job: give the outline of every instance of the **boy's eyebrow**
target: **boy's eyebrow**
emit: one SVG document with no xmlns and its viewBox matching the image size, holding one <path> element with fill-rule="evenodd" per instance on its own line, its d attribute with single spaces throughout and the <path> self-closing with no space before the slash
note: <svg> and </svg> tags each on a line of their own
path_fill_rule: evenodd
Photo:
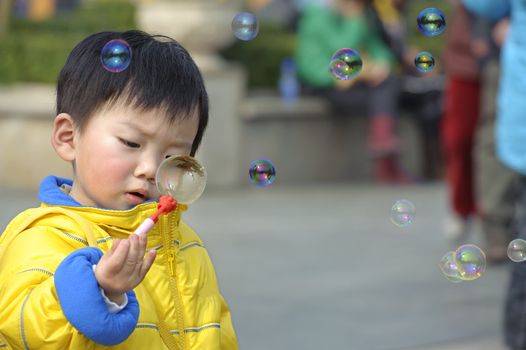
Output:
<svg viewBox="0 0 526 350">
<path fill-rule="evenodd" d="M 152 138 L 154 136 L 153 135 L 141 129 L 140 127 L 133 123 L 128 121 L 123 121 L 122 123 L 132 128 L 144 136 Z M 190 143 L 175 141 L 177 142 L 172 142 L 171 141 L 170 146 L 180 146 L 190 148 L 192 147 L 192 144 Z"/>
</svg>

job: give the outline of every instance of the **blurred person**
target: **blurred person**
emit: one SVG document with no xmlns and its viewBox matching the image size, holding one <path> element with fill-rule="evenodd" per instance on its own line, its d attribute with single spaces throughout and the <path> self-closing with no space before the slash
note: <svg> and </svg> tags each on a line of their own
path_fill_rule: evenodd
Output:
<svg viewBox="0 0 526 350">
<path fill-rule="evenodd" d="M 406 30 L 406 26 L 403 19 L 403 12 L 406 10 L 407 0 L 371 0 L 368 8 L 372 15 L 372 20 L 376 29 L 380 31 L 380 36 L 389 47 L 391 51 L 398 61 L 414 66 L 414 56 L 411 57 L 407 55 L 408 51 L 406 43 L 406 39 L 407 35 Z"/>
<path fill-rule="evenodd" d="M 208 121 L 208 96 L 201 73 L 189 53 L 176 41 L 168 37 L 131 30 L 123 32 L 99 32 L 86 37 L 72 49 L 57 80 L 57 115 L 54 119 L 51 142 L 58 156 L 73 166 L 73 180 L 50 175 L 43 180 L 38 195 L 40 206 L 23 211 L 14 218 L 0 236 L 0 348 L 11 349 L 182 349 L 238 350 L 238 346 L 228 306 L 220 292 L 214 268 L 200 238 L 181 218 L 187 206 L 181 203 L 172 211 L 162 216 L 148 234 L 135 232 L 142 222 L 158 213 L 161 195 L 156 186 L 156 172 L 163 160 L 173 155 L 194 156 L 202 140 Z M 106 70 L 101 61 L 101 52 L 106 44 L 113 39 L 125 40 L 134 54 L 128 67 L 118 73 Z"/>
<path fill-rule="evenodd" d="M 376 28 L 380 31 L 381 37 L 398 61 L 398 69 L 400 73 L 400 94 L 399 99 L 401 109 L 410 113 L 415 119 L 420 130 L 421 143 L 422 147 L 421 153 L 422 175 L 423 180 L 442 179 L 442 157 L 439 138 L 439 125 L 442 114 L 443 83 L 444 79 L 440 71 L 439 61 L 433 70 L 423 73 L 415 68 L 415 56 L 423 50 L 408 44 L 407 25 L 404 15 L 407 9 L 408 0 L 374 0 L 369 8 Z"/>
<path fill-rule="evenodd" d="M 487 53 L 488 42 L 483 38 L 476 38 L 474 30 L 475 24 L 475 19 L 464 7 L 460 0 L 453 0 L 454 4 L 453 17 L 449 25 L 443 57 L 446 80 L 444 103 L 444 113 L 441 123 L 441 137 L 443 152 L 445 160 L 446 180 L 449 195 L 450 211 L 444 227 L 445 236 L 453 242 L 458 243 L 466 237 L 471 220 L 476 213 L 476 202 L 474 188 L 474 177 L 473 152 L 475 131 L 479 116 L 479 112 L 481 85 L 481 65 L 480 58 Z"/>
<path fill-rule="evenodd" d="M 56 5 L 54 0 L 30 0 L 28 4 L 28 16 L 31 20 L 38 21 L 43 21 L 48 19 L 54 15 L 56 9 Z"/>
<path fill-rule="evenodd" d="M 485 240 L 485 252 L 489 262 L 498 263 L 507 261 L 507 247 L 512 238 L 512 228 L 519 175 L 514 171 L 504 166 L 497 156 L 495 150 L 495 126 L 496 100 L 500 66 L 498 57 L 500 48 L 504 42 L 509 24 L 509 18 L 504 18 L 495 24 L 491 31 L 492 40 L 491 51 L 484 60 L 482 76 L 482 97 L 480 118 L 477 126 L 474 151 L 475 161 L 475 188 L 477 207 L 482 230 Z"/>
<path fill-rule="evenodd" d="M 28 13 L 29 4 L 29 0 L 14 0 L 13 3 L 13 15 L 17 17 L 26 17 Z"/>
<path fill-rule="evenodd" d="M 497 101 L 497 109 L 495 129 L 496 152 L 498 157 L 504 165 L 516 172 L 520 178 L 517 192 L 519 196 L 517 202 L 514 232 L 512 238 L 526 239 L 526 141 L 526 78 L 526 64 L 523 64 L 526 51 L 526 42 L 523 37 L 526 30 L 526 3 L 522 0 L 463 0 L 464 5 L 475 14 L 496 22 L 508 16 L 510 17 L 509 29 L 501 51 L 501 67 Z M 514 263 L 511 268 L 511 279 L 509 284 L 504 313 L 504 329 L 506 344 L 512 350 L 526 350 L 526 265 L 522 263 Z"/>
<path fill-rule="evenodd" d="M 70 11 L 74 10 L 79 7 L 82 3 L 82 0 L 55 0 L 57 11 L 62 12 Z"/>
<path fill-rule="evenodd" d="M 321 3 L 311 3 L 303 8 L 298 28 L 298 42 L 296 57 L 299 78 L 303 81 L 306 92 L 327 98 L 336 113 L 348 113 L 364 106 L 370 118 L 368 134 L 368 147 L 373 158 L 375 179 L 382 183 L 404 183 L 410 181 L 408 174 L 401 168 L 398 157 L 399 141 L 395 129 L 398 112 L 398 85 L 392 71 L 394 58 L 389 49 L 382 41 L 378 33 L 371 24 L 366 12 L 369 1 L 365 0 L 328 0 Z M 359 52 L 363 61 L 363 69 L 355 78 L 348 80 L 340 80 L 333 78 L 329 72 L 330 57 L 340 48 L 352 48 Z"/>
</svg>

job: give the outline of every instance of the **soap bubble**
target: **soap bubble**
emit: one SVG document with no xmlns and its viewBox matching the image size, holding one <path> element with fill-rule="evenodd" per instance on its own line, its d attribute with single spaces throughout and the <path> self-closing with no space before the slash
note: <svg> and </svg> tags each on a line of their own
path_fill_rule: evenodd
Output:
<svg viewBox="0 0 526 350">
<path fill-rule="evenodd" d="M 410 224 L 414 220 L 415 212 L 416 214 L 416 209 L 413 203 L 404 199 L 402 199 L 395 202 L 391 209 L 391 221 L 396 225 L 400 227 L 406 226 Z"/>
<path fill-rule="evenodd" d="M 462 278 L 460 274 L 457 262 L 456 263 L 455 252 L 452 251 L 445 254 L 442 258 L 439 264 L 440 269 L 446 278 L 450 281 L 454 283 L 458 283 L 462 282 Z"/>
<path fill-rule="evenodd" d="M 421 72 L 427 72 L 431 71 L 434 67 L 435 63 L 435 60 L 432 54 L 429 53 L 424 51 L 417 54 L 415 58 L 415 67 Z"/>
<path fill-rule="evenodd" d="M 455 257 L 458 268 L 459 273 L 462 280 L 474 280 L 478 278 L 485 272 L 486 264 L 486 258 L 484 252 L 480 248 L 475 245 L 471 244 L 466 244 L 461 246 L 457 249 L 455 253 Z"/>
<path fill-rule="evenodd" d="M 522 239 L 515 239 L 510 242 L 507 249 L 507 254 L 510 259 L 515 262 L 521 262 L 526 260 L 526 241 Z"/>
<path fill-rule="evenodd" d="M 445 16 L 439 9 L 431 7 L 423 10 L 419 13 L 417 17 L 417 21 L 418 29 L 426 36 L 432 37 L 437 36 L 441 34 L 445 31 L 446 27 L 446 21 Z"/>
<path fill-rule="evenodd" d="M 205 169 L 195 158 L 184 155 L 175 155 L 166 159 L 162 162 L 157 170 L 156 177 L 156 184 L 158 189 L 161 194 L 169 195 L 182 204 L 190 204 L 199 198 L 203 192 L 206 184 L 207 175 Z"/>
<path fill-rule="evenodd" d="M 111 72 L 116 73 L 124 71 L 130 64 L 132 55 L 131 48 L 127 42 L 121 39 L 114 39 L 106 43 L 102 50 L 101 55 L 101 59 L 103 67 L 107 70 Z"/>
<path fill-rule="evenodd" d="M 253 14 L 248 12 L 240 12 L 234 17 L 231 25 L 233 33 L 237 38 L 241 40 L 248 41 L 253 39 L 257 36 L 259 29 L 259 25 L 257 17 Z"/>
<path fill-rule="evenodd" d="M 259 186 L 263 186 L 264 187 L 269 185 L 274 182 L 276 173 L 275 168 L 271 161 L 264 159 L 257 159 L 250 164 L 249 173 L 250 178 L 253 183 Z"/>
<path fill-rule="evenodd" d="M 338 79 L 344 80 L 348 80 L 356 76 L 361 71 L 363 66 L 363 62 L 359 54 L 356 50 L 348 48 L 343 48 L 338 50 L 332 55 L 329 67 L 329 70 L 334 77 Z"/>
<path fill-rule="evenodd" d="M 332 60 L 330 63 L 329 69 L 332 75 L 336 78 L 342 80 L 349 80 L 351 75 L 351 70 L 349 64 L 348 66 L 345 62 L 335 59 L 337 60 Z"/>
</svg>

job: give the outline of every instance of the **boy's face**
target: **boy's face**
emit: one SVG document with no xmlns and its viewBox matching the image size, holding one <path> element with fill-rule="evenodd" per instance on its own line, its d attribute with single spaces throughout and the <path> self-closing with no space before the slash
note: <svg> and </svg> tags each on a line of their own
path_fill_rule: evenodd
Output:
<svg viewBox="0 0 526 350">
<path fill-rule="evenodd" d="M 75 174 L 70 195 L 82 205 L 121 210 L 128 209 L 149 199 L 156 199 L 160 196 L 155 185 L 155 175 L 160 163 L 167 157 L 174 154 L 189 155 L 198 129 L 198 121 L 197 112 L 193 117 L 178 120 L 170 126 L 165 116 L 156 111 L 142 112 L 120 105 L 98 112 L 89 120 L 81 134 L 76 130 L 73 143 L 74 147 Z M 142 197 L 133 192 L 142 193 Z"/>
</svg>

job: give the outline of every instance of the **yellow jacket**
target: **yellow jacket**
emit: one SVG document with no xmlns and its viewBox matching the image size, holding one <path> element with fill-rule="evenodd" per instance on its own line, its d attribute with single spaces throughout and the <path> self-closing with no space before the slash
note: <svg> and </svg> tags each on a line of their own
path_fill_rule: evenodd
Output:
<svg viewBox="0 0 526 350">
<path fill-rule="evenodd" d="M 233 350 L 238 349 L 229 309 L 220 293 L 212 263 L 202 242 L 193 230 L 180 219 L 184 206 L 180 205 L 176 211 L 160 217 L 159 221 L 148 235 L 148 249 L 156 248 L 158 252 L 155 262 L 141 284 L 128 294 L 129 304 L 124 310 L 115 314 L 87 316 L 104 303 L 101 295 L 82 296 L 94 285 L 90 278 L 81 277 L 75 272 L 65 281 L 63 275 L 61 288 L 69 293 L 69 297 L 61 297 L 65 292 L 59 290 L 57 267 L 85 273 L 88 263 L 79 263 L 84 257 L 77 254 L 83 251 L 92 256 L 109 251 L 113 238 L 126 239 L 140 223 L 156 211 L 157 202 L 146 202 L 126 211 L 77 206 L 48 205 L 43 202 L 39 208 L 28 209 L 14 218 L 0 237 L 0 349 L 130 349 L 178 349 Z M 96 332 L 109 330 L 105 325 L 92 324 L 96 318 L 105 321 L 121 316 L 117 323 L 113 322 L 111 332 L 122 332 L 120 321 L 132 322 L 131 332 L 124 341 L 110 347 L 93 341 L 71 323 L 74 318 L 65 315 L 80 317 L 80 328 Z M 70 267 L 62 267 L 69 256 Z M 135 314 L 127 309 L 133 310 L 133 304 L 138 308 Z M 70 260 L 73 255 L 78 260 Z"/>
</svg>

